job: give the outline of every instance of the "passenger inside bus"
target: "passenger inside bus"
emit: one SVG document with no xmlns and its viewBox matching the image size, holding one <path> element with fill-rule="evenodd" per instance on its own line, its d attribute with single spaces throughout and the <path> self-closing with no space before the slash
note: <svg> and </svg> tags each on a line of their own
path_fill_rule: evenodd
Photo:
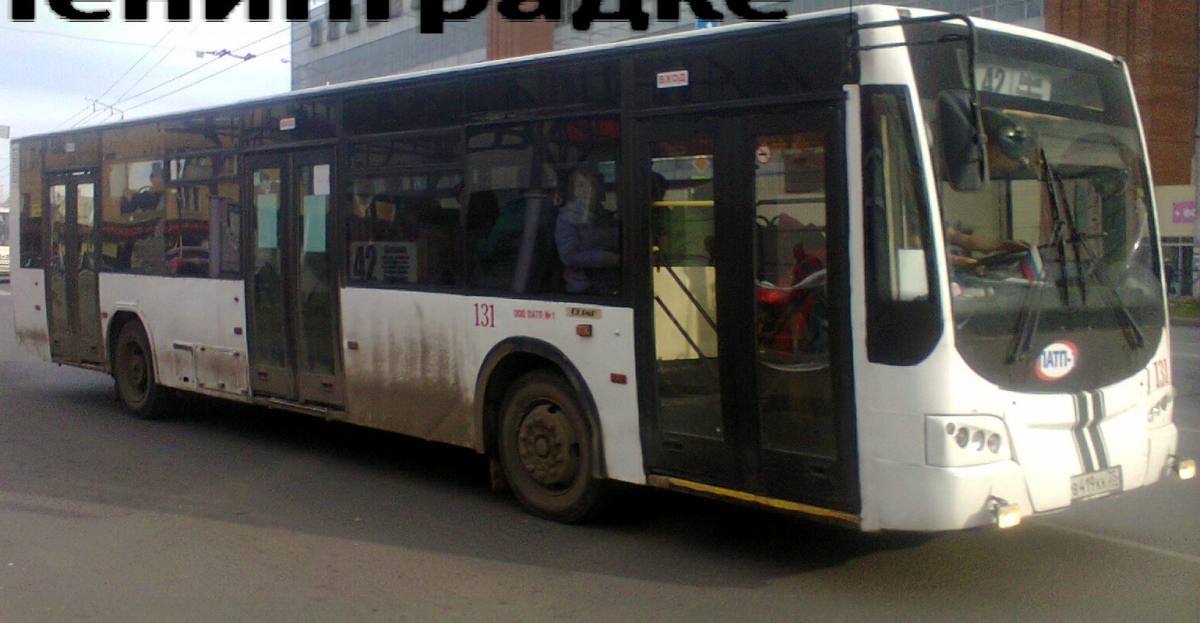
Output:
<svg viewBox="0 0 1200 623">
<path fill-rule="evenodd" d="M 756 293 L 764 316 L 760 326 L 760 338 L 770 341 L 770 345 L 776 352 L 793 354 L 822 352 L 826 338 L 825 293 L 823 276 L 826 264 L 826 243 L 824 233 L 818 229 L 803 228 L 796 232 L 792 253 L 795 262 L 791 270 L 780 279 L 778 284 L 760 283 Z"/>
<path fill-rule="evenodd" d="M 557 219 L 554 238 L 562 265 L 566 291 L 570 293 L 586 293 L 606 295 L 617 294 L 620 286 L 620 227 L 615 215 L 604 207 L 602 183 L 600 173 L 589 164 L 583 163 L 569 177 L 567 202 L 560 211 Z"/>
<path fill-rule="evenodd" d="M 486 289 L 509 290 L 515 269 L 521 241 L 524 222 L 524 205 L 519 199 L 513 199 L 497 205 L 494 191 L 482 191 L 478 199 L 480 203 L 477 208 L 491 212 L 491 216 L 486 216 L 488 223 L 483 229 L 485 233 L 476 242 L 475 248 L 478 259 L 475 284 Z"/>
</svg>

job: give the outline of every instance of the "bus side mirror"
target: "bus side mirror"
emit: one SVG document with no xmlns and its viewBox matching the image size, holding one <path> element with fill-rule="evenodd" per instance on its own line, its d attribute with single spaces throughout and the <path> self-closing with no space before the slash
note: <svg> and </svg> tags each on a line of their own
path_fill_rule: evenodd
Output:
<svg viewBox="0 0 1200 623">
<path fill-rule="evenodd" d="M 963 91 L 945 91 L 939 94 L 938 106 L 941 129 L 942 152 L 949 184 L 956 191 L 976 191 L 983 188 L 986 177 L 986 163 L 983 145 L 985 139 L 969 95 Z"/>
<path fill-rule="evenodd" d="M 1033 158 L 1035 147 L 1032 137 L 1028 130 L 1000 112 L 985 109 L 982 113 L 984 127 L 988 137 L 987 148 L 987 160 L 990 179 L 1037 179 L 1037 173 L 1031 170 L 1029 165 Z"/>
</svg>

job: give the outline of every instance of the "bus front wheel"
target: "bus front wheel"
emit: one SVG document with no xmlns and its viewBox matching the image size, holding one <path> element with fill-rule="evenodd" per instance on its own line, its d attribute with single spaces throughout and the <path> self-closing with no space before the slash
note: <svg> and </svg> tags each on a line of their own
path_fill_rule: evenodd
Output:
<svg viewBox="0 0 1200 623">
<path fill-rule="evenodd" d="M 154 371 L 153 355 L 145 331 L 140 322 L 132 321 L 123 325 L 116 340 L 113 361 L 113 373 L 118 397 L 125 409 L 135 416 L 142 419 L 157 419 L 165 416 L 168 389 L 158 384 Z"/>
<path fill-rule="evenodd" d="M 498 447 L 502 469 L 511 488 L 524 507 L 534 515 L 557 521 L 570 523 L 588 520 L 603 508 L 608 483 L 593 476 L 595 460 L 591 430 L 572 388 L 562 376 L 546 371 L 535 371 L 522 376 L 510 389 L 505 399 L 499 424 Z"/>
</svg>

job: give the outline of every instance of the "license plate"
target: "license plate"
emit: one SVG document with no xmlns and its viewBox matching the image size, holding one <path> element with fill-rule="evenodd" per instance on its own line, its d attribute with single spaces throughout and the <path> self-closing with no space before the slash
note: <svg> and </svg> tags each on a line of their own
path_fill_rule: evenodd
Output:
<svg viewBox="0 0 1200 623">
<path fill-rule="evenodd" d="M 1071 497 L 1073 501 L 1101 496 L 1121 491 L 1122 487 L 1122 472 L 1120 466 L 1074 476 L 1071 479 Z"/>
</svg>

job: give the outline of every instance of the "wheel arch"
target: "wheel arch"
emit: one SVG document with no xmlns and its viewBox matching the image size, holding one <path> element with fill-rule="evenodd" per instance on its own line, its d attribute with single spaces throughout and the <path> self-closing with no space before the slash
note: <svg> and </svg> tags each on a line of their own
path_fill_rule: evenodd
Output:
<svg viewBox="0 0 1200 623">
<path fill-rule="evenodd" d="M 548 370 L 558 373 L 568 382 L 579 402 L 592 433 L 590 440 L 595 461 L 591 468 L 594 478 L 607 478 L 598 408 L 587 384 L 578 369 L 561 350 L 544 341 L 526 337 L 505 339 L 495 346 L 485 358 L 478 374 L 475 393 L 476 416 L 481 424 L 485 452 L 494 457 L 497 450 L 497 428 L 505 396 L 516 381 L 524 375 L 535 370 Z"/>
<path fill-rule="evenodd" d="M 139 312 L 129 309 L 118 309 L 113 313 L 105 335 L 105 344 L 108 368 L 110 373 L 114 373 L 115 350 L 120 333 L 124 326 L 131 322 L 136 322 L 141 325 L 151 350 L 151 354 L 156 353 L 154 339 L 144 319 Z M 158 379 L 158 356 L 152 356 L 151 360 L 155 367 L 154 372 Z"/>
</svg>

